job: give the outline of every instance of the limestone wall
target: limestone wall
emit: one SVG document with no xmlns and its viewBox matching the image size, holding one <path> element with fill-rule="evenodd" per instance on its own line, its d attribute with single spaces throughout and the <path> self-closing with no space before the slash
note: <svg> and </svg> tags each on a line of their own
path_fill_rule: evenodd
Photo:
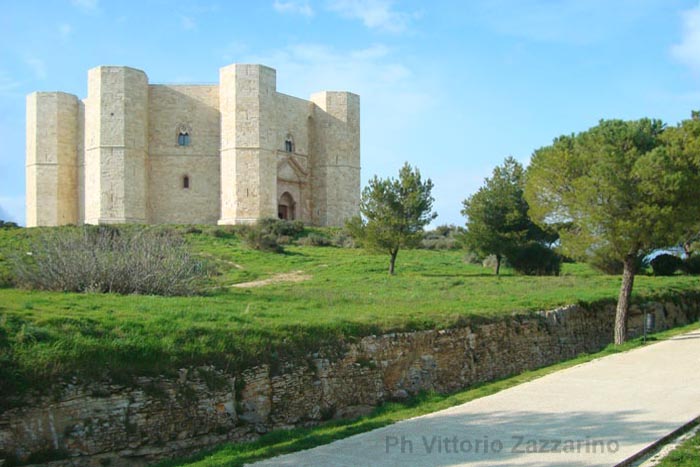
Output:
<svg viewBox="0 0 700 467">
<path fill-rule="evenodd" d="M 64 466 L 140 466 L 159 459 L 181 455 L 228 440 L 247 440 L 274 429 L 313 425 L 330 418 L 350 417 L 366 413 L 384 401 L 405 398 L 422 390 L 431 390 L 446 393 L 568 359 L 585 352 L 595 352 L 611 342 L 614 318 L 614 304 L 588 306 L 570 306 L 533 315 L 517 315 L 489 323 L 450 329 L 368 336 L 357 341 L 315 351 L 298 359 L 284 359 L 231 374 L 212 368 L 181 369 L 178 378 L 139 378 L 130 386 L 72 380 L 50 389 L 50 396 L 38 396 L 27 400 L 27 405 L 0 413 L 0 457 L 26 459 L 33 451 L 69 459 L 45 465 Z M 700 297 L 690 295 L 661 303 L 655 302 L 631 308 L 630 336 L 641 333 L 642 308 L 655 315 L 657 330 L 697 321 L 700 315 Z"/>
<path fill-rule="evenodd" d="M 149 223 L 190 223 L 213 224 L 218 220 L 220 211 L 220 166 L 219 155 L 220 133 L 219 86 L 176 86 L 150 85 L 149 90 L 149 157 L 150 167 L 148 181 Z M 178 128 L 182 125 L 189 129 L 189 146 L 178 145 Z M 188 177 L 188 188 L 184 188 L 183 177 Z"/>
<path fill-rule="evenodd" d="M 77 218 L 77 224 L 81 225 L 85 223 L 85 138 L 85 100 L 78 100 L 78 129 L 77 152 L 77 176 L 78 180 L 77 185 L 78 211 Z"/>
<path fill-rule="evenodd" d="M 309 101 L 291 96 L 281 93 L 275 93 L 273 112 L 271 116 L 274 123 L 274 135 L 273 146 L 275 150 L 285 151 L 285 141 L 288 134 L 291 134 L 293 138 L 293 153 L 309 156 L 309 121 L 312 111 L 312 106 Z"/>
</svg>

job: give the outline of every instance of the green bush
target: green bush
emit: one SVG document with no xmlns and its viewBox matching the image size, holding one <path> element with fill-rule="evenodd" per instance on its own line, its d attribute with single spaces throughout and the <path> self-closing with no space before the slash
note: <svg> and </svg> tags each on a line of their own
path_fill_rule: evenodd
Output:
<svg viewBox="0 0 700 467">
<path fill-rule="evenodd" d="M 17 224 L 17 223 L 9 221 L 0 220 L 0 229 L 16 229 L 21 227 Z"/>
<path fill-rule="evenodd" d="M 299 238 L 296 242 L 297 245 L 306 246 L 317 246 L 321 247 L 326 246 L 333 246 L 332 240 L 320 234 L 311 232 L 309 235 Z"/>
<path fill-rule="evenodd" d="M 684 266 L 683 261 L 677 256 L 670 254 L 659 254 L 651 260 L 650 264 L 652 268 L 654 275 L 659 276 L 669 276 L 673 274 Z"/>
<path fill-rule="evenodd" d="M 602 252 L 598 252 L 587 259 L 587 262 L 595 269 L 605 274 L 612 275 L 618 275 L 622 274 L 624 267 L 622 261 L 612 258 L 607 254 Z M 635 272 L 639 273 L 643 271 L 647 265 L 644 260 L 645 256 L 643 253 L 637 256 L 635 264 Z"/>
<path fill-rule="evenodd" d="M 249 247 L 256 250 L 267 252 L 272 252 L 279 253 L 283 252 L 283 247 L 278 242 L 278 235 L 268 232 L 259 224 L 252 225 L 243 225 L 238 228 L 239 233 L 244 243 Z"/>
<path fill-rule="evenodd" d="M 210 233 L 213 237 L 218 238 L 232 238 L 236 237 L 236 231 L 234 226 L 222 226 L 213 229 Z"/>
<path fill-rule="evenodd" d="M 431 250 L 452 250 L 460 248 L 457 241 L 455 238 L 447 237 L 441 237 L 439 238 L 424 238 L 421 242 L 421 248 Z"/>
<path fill-rule="evenodd" d="M 483 258 L 480 262 L 482 267 L 490 269 L 495 269 L 497 262 L 496 256 L 492 254 Z M 508 258 L 502 257 L 501 262 L 501 267 L 508 267 L 509 265 Z"/>
<path fill-rule="evenodd" d="M 463 262 L 469 264 L 482 265 L 484 258 L 476 253 L 471 251 L 467 251 L 462 258 Z"/>
<path fill-rule="evenodd" d="M 683 265 L 682 270 L 688 274 L 695 275 L 700 274 L 700 255 L 692 255 L 687 258 L 683 261 Z"/>
<path fill-rule="evenodd" d="M 12 267 L 4 256 L 2 252 L 0 252 L 0 288 L 12 287 L 14 280 L 13 275 L 11 271 Z"/>
<path fill-rule="evenodd" d="M 204 264 L 192 255 L 181 236 L 168 229 L 154 229 L 136 226 L 121 228 L 110 226 L 88 226 L 80 228 L 69 228 L 53 229 L 42 232 L 30 241 L 28 251 L 20 252 L 10 259 L 14 267 L 15 282 L 18 286 L 31 289 L 73 292 L 96 292 L 125 294 L 190 295 L 198 292 L 209 273 Z"/>
<path fill-rule="evenodd" d="M 285 235 L 281 235 L 277 237 L 277 241 L 278 245 L 282 245 L 282 246 L 286 245 L 290 245 L 294 243 L 292 237 Z"/>
<path fill-rule="evenodd" d="M 304 230 L 304 226 L 303 222 L 298 220 L 292 221 L 270 218 L 258 220 L 256 225 L 267 233 L 278 237 L 283 236 L 287 236 L 293 238 L 297 238 Z"/>
<path fill-rule="evenodd" d="M 246 245 L 255 250 L 282 253 L 283 249 L 282 245 L 292 244 L 294 239 L 297 239 L 304 232 L 305 228 L 302 221 L 291 221 L 269 218 L 259 220 L 256 224 L 235 226 L 236 231 Z"/>
<path fill-rule="evenodd" d="M 331 241 L 334 246 L 342 248 L 355 248 L 358 246 L 350 233 L 347 229 L 342 228 L 332 232 Z"/>
<path fill-rule="evenodd" d="M 559 275 L 561 269 L 562 257 L 551 249 L 537 242 L 531 242 L 513 250 L 508 255 L 508 261 L 512 268 L 521 274 L 528 275 Z"/>
<path fill-rule="evenodd" d="M 421 249 L 438 250 L 452 250 L 461 248 L 460 238 L 464 232 L 463 228 L 452 225 L 441 225 L 432 230 L 424 232 L 420 247 Z"/>
</svg>

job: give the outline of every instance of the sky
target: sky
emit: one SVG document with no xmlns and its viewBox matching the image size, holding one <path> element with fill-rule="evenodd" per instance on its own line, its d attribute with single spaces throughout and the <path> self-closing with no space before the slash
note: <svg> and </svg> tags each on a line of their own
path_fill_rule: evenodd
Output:
<svg viewBox="0 0 700 467">
<path fill-rule="evenodd" d="M 0 190 L 0 219 L 24 222 L 25 96 L 34 91 L 63 91 L 86 97 L 87 70 L 98 65 L 125 65 L 145 70 L 151 83 L 217 83 L 219 68 L 231 63 L 260 63 L 277 69 L 277 91 L 305 98 L 320 90 L 347 90 L 361 95 L 361 132 L 362 186 L 373 176 L 395 176 L 405 161 L 419 168 L 423 177 L 433 180 L 437 220 L 432 224 L 465 224 L 460 212 L 463 200 L 478 189 L 496 165 L 509 155 L 526 164 L 534 150 L 551 143 L 556 136 L 584 131 L 603 119 L 659 118 L 671 125 L 690 117 L 691 111 L 700 109 L 700 2 L 696 0 L 245 0 L 0 0 Z"/>
</svg>

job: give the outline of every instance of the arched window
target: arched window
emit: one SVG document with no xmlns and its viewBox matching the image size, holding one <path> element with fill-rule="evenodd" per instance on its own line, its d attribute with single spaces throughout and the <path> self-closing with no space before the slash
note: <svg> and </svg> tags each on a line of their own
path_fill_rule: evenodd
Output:
<svg viewBox="0 0 700 467">
<path fill-rule="evenodd" d="M 190 187 L 190 179 L 188 175 L 184 175 L 182 179 L 182 183 L 183 189 L 189 189 Z"/>
<path fill-rule="evenodd" d="M 178 125 L 177 132 L 177 141 L 179 146 L 190 146 L 190 130 L 189 126 L 183 123 Z"/>
<path fill-rule="evenodd" d="M 290 153 L 294 152 L 294 142 L 292 137 L 291 134 L 288 134 L 285 140 L 285 151 Z"/>
</svg>

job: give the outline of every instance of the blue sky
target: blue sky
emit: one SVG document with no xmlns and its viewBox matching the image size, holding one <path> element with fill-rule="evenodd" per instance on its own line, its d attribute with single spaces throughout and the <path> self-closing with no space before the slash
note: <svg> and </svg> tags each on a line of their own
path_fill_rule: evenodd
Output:
<svg viewBox="0 0 700 467">
<path fill-rule="evenodd" d="M 526 164 L 532 152 L 562 134 L 585 130 L 602 118 L 634 119 L 647 116 L 675 124 L 700 107 L 700 3 L 696 0 L 477 0 L 448 1 L 334 0 L 143 0 L 139 1 L 75 0 L 3 0 L 0 27 L 0 218 L 24 222 L 25 95 L 36 90 L 62 90 L 85 98 L 87 69 L 101 64 L 126 65 L 145 70 L 152 83 L 215 83 L 221 66 L 234 62 L 266 64 L 277 69 L 278 91 L 305 98 L 317 90 L 348 90 L 362 95 L 362 186 L 372 175 L 394 176 L 405 160 L 416 166 L 435 183 L 437 223 L 463 224 L 461 201 L 476 190 L 495 166 L 510 154 Z"/>
</svg>

